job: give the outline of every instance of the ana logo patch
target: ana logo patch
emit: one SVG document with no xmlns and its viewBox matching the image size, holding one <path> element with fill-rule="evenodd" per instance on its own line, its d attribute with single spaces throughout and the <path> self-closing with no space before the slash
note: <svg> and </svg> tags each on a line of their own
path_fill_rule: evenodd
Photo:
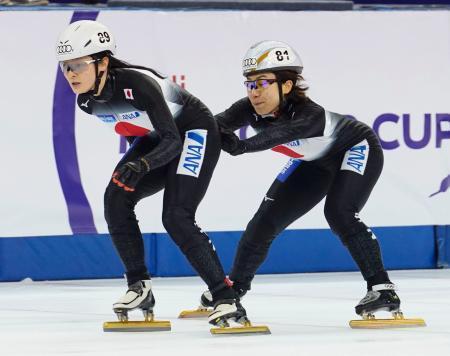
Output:
<svg viewBox="0 0 450 356">
<path fill-rule="evenodd" d="M 208 130 L 197 129 L 193 130 L 190 130 L 185 133 L 185 139 L 183 149 L 178 166 L 177 170 L 177 174 L 187 175 L 193 177 L 198 178 L 201 168 L 204 157 L 204 152 L 206 147 L 207 131 Z"/>
<path fill-rule="evenodd" d="M 367 140 L 364 140 L 347 151 L 342 162 L 341 170 L 347 170 L 352 171 L 361 175 L 363 175 L 366 167 L 369 154 L 369 146 Z"/>
<path fill-rule="evenodd" d="M 132 120 L 137 118 L 141 116 L 139 112 L 137 111 L 132 111 L 134 112 L 122 113 L 118 114 L 120 115 L 121 120 Z"/>
</svg>

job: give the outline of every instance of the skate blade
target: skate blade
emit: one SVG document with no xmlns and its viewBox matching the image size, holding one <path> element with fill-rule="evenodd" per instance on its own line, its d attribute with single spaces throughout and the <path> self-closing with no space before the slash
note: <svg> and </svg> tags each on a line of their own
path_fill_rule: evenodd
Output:
<svg viewBox="0 0 450 356">
<path fill-rule="evenodd" d="M 222 335 L 226 334 L 230 335 L 263 334 L 271 334 L 271 333 L 270 329 L 266 326 L 241 326 L 237 327 L 221 327 L 211 328 L 210 330 L 211 334 L 216 335 Z"/>
<path fill-rule="evenodd" d="M 208 317 L 212 310 L 212 309 L 203 308 L 199 308 L 195 310 L 185 310 L 181 311 L 178 317 L 179 318 L 201 318 Z"/>
<path fill-rule="evenodd" d="M 351 328 L 366 329 L 377 329 L 390 328 L 411 327 L 422 327 L 427 325 L 424 320 L 419 318 L 411 319 L 403 318 L 405 319 L 378 319 L 374 319 L 360 320 L 350 320 L 349 324 Z"/>
<path fill-rule="evenodd" d="M 113 322 L 104 322 L 103 327 L 103 332 L 142 332 L 165 331 L 171 331 L 171 325 L 170 321 L 158 321 L 152 320 L 154 321 L 135 321 L 119 322 L 121 321 Z"/>
</svg>

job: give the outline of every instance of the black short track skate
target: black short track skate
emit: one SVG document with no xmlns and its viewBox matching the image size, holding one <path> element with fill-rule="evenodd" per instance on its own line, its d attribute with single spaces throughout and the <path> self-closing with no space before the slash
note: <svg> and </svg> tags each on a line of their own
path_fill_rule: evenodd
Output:
<svg viewBox="0 0 450 356">
<path fill-rule="evenodd" d="M 355 308 L 355 312 L 362 317 L 362 320 L 353 320 L 349 323 L 352 328 L 380 328 L 401 327 L 424 326 L 426 325 L 423 319 L 405 319 L 400 309 L 400 300 L 395 291 L 396 289 L 394 284 L 387 283 L 373 286 L 371 290 L 368 291 L 366 295 L 358 304 Z M 375 318 L 375 313 L 380 311 L 386 311 L 392 314 L 392 319 L 379 319 Z"/>
</svg>

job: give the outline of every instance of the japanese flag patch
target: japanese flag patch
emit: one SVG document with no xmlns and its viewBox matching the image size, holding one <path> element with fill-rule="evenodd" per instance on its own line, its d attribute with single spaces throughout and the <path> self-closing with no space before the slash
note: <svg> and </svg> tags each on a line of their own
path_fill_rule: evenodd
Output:
<svg viewBox="0 0 450 356">
<path fill-rule="evenodd" d="M 127 99 L 134 100 L 132 89 L 124 89 L 125 98 Z"/>
</svg>

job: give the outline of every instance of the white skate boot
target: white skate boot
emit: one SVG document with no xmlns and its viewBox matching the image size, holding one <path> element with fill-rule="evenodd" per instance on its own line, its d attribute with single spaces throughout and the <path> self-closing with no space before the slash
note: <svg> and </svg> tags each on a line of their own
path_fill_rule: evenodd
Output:
<svg viewBox="0 0 450 356">
<path fill-rule="evenodd" d="M 189 310 L 185 310 L 181 311 L 178 317 L 179 318 L 199 318 L 208 317 L 210 313 L 211 313 L 214 306 L 213 298 L 211 293 L 209 290 L 205 290 L 207 291 L 203 292 L 200 298 L 200 305 L 195 309 Z"/>
<path fill-rule="evenodd" d="M 215 304 L 213 300 L 212 294 L 208 289 L 201 294 L 200 300 L 200 304 L 197 309 L 191 310 L 185 310 L 181 311 L 178 317 L 181 318 L 197 318 L 208 317 L 211 313 L 213 309 Z M 242 300 L 243 296 L 247 293 L 247 289 L 238 289 L 233 286 L 240 300 Z"/>
<path fill-rule="evenodd" d="M 155 304 L 155 300 L 152 293 L 151 286 L 151 280 L 142 280 L 130 285 L 125 295 L 120 298 L 117 302 L 113 304 L 113 309 L 117 316 L 120 321 L 128 321 L 128 311 L 130 311 L 138 308 L 142 310 L 144 317 L 146 321 L 153 318 L 153 308 Z"/>
<path fill-rule="evenodd" d="M 223 299 L 216 302 L 213 309 L 208 318 L 208 322 L 216 327 L 210 329 L 210 331 L 213 335 L 222 334 L 271 334 L 270 329 L 266 326 L 253 326 L 247 317 L 245 309 L 240 303 L 238 299 Z M 230 321 L 239 324 L 239 326 L 230 326 Z"/>
<path fill-rule="evenodd" d="M 151 285 L 151 280 L 141 280 L 129 286 L 127 292 L 117 302 L 113 304 L 113 309 L 119 320 L 119 322 L 105 322 L 103 326 L 104 331 L 160 331 L 171 330 L 171 325 L 169 321 L 155 321 L 153 318 L 153 308 L 155 304 L 155 299 L 152 292 Z M 145 320 L 143 321 L 128 321 L 128 312 L 133 310 L 138 309 L 142 310 Z"/>
</svg>

